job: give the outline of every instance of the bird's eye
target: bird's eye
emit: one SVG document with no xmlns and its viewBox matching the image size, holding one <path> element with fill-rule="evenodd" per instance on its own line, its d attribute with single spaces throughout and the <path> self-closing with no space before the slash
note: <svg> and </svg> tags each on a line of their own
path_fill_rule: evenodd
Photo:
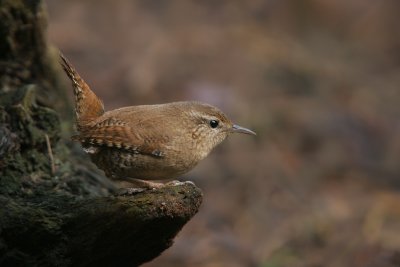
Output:
<svg viewBox="0 0 400 267">
<path fill-rule="evenodd" d="M 210 122 L 209 123 L 211 128 L 215 128 L 218 127 L 219 123 L 219 121 L 217 120 L 210 120 Z"/>
</svg>

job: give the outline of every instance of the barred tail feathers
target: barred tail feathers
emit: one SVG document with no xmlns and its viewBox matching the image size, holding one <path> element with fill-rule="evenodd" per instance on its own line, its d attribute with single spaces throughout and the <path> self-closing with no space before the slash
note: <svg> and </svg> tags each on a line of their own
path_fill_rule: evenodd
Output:
<svg viewBox="0 0 400 267">
<path fill-rule="evenodd" d="M 75 108 L 77 120 L 78 128 L 82 126 L 91 120 L 96 118 L 104 114 L 104 107 L 102 102 L 95 94 L 86 83 L 80 76 L 74 68 L 64 56 L 60 52 L 61 64 L 64 70 L 70 79 L 71 79 L 74 90 L 75 100 Z"/>
</svg>

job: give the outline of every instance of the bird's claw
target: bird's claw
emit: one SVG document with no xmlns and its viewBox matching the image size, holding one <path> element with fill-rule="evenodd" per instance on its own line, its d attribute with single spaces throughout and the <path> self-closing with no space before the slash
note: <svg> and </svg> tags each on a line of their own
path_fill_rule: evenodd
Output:
<svg viewBox="0 0 400 267">
<path fill-rule="evenodd" d="M 120 188 L 116 193 L 117 196 L 129 196 L 137 194 L 143 192 L 147 190 L 146 188 Z"/>
<path fill-rule="evenodd" d="M 183 181 L 183 182 L 176 180 L 169 182 L 165 185 L 177 186 L 181 186 L 184 185 L 189 184 L 194 186 L 195 184 L 191 181 Z"/>
</svg>

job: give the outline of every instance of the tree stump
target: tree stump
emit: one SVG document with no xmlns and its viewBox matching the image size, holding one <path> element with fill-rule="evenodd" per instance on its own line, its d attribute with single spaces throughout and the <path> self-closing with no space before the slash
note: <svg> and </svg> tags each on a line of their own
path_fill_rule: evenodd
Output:
<svg viewBox="0 0 400 267">
<path fill-rule="evenodd" d="M 137 193 L 133 195 L 119 196 L 112 195 L 115 189 L 112 183 L 95 169 L 77 146 L 64 138 L 65 129 L 70 129 L 72 109 L 65 96 L 66 89 L 61 81 L 62 76 L 61 69 L 58 65 L 58 51 L 47 44 L 46 36 L 46 14 L 42 0 L 0 0 L 0 266 L 137 266 L 156 257 L 163 251 L 172 245 L 173 239 L 180 230 L 197 212 L 202 200 L 202 193 L 197 187 L 190 183 Z"/>
</svg>

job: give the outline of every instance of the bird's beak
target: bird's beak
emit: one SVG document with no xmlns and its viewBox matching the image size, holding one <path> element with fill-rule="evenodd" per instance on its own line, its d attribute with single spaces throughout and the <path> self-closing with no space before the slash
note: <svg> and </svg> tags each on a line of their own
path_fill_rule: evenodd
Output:
<svg viewBox="0 0 400 267">
<path fill-rule="evenodd" d="M 233 124 L 231 132 L 232 131 L 234 133 L 241 133 L 246 134 L 255 135 L 257 134 L 249 129 L 242 127 L 238 125 L 234 125 Z"/>
</svg>

